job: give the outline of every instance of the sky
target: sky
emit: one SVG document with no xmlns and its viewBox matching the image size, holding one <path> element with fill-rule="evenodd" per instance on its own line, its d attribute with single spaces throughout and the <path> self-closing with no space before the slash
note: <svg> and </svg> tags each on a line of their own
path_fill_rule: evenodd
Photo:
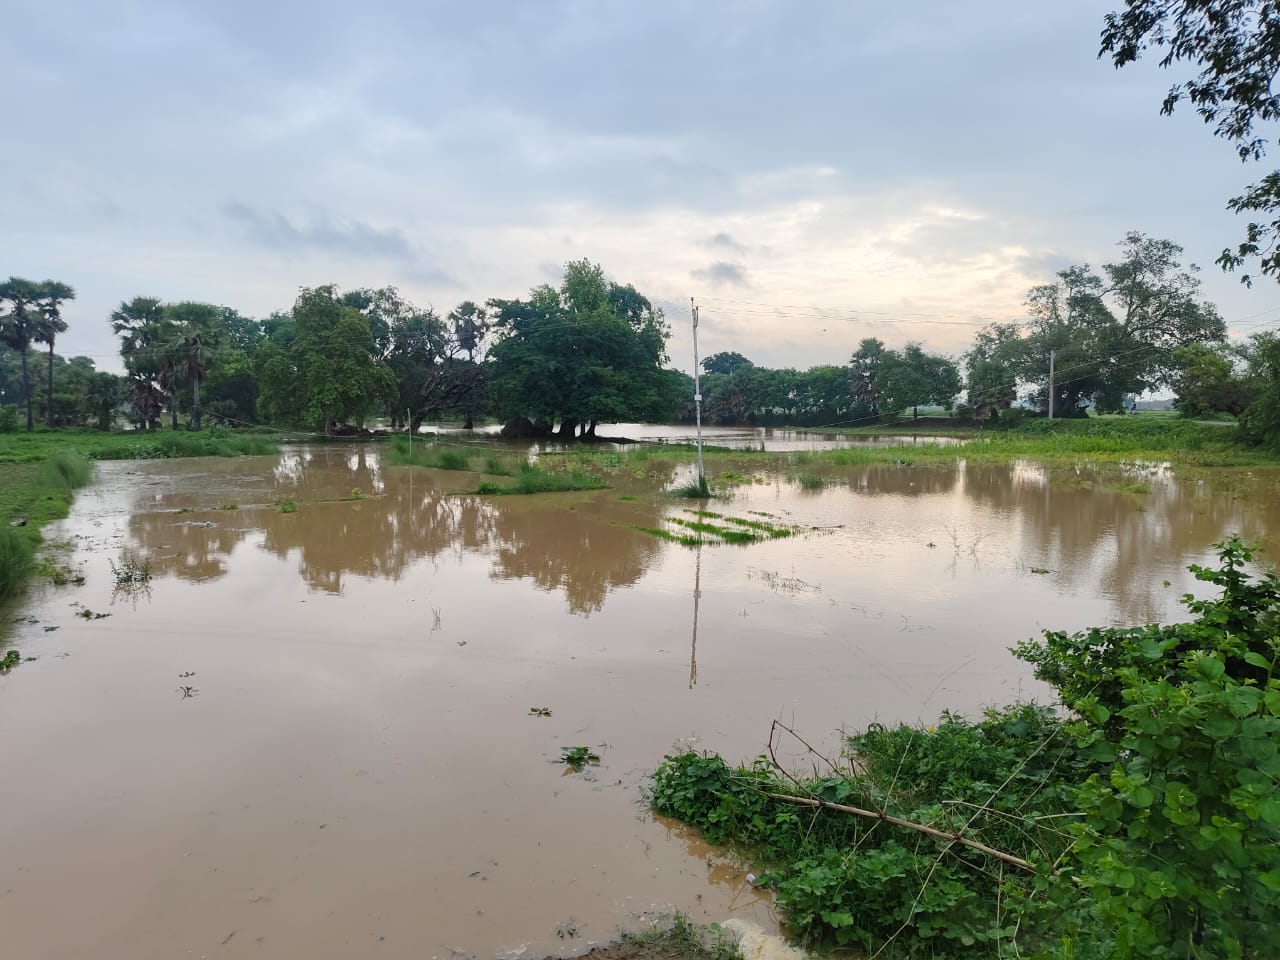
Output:
<svg viewBox="0 0 1280 960">
<path fill-rule="evenodd" d="M 1264 278 L 1247 289 L 1212 263 L 1245 229 L 1224 204 L 1269 168 L 1244 164 L 1188 109 L 1163 118 L 1159 103 L 1178 75 L 1147 60 L 1119 71 L 1096 56 L 1103 17 L 1120 0 L 919 0 L 911 4 L 793 0 L 551 0 L 473 3 L 307 0 L 0 0 L 8 42 L 1 105 L 9 134 L 0 156 L 0 274 L 64 280 L 76 287 L 59 353 L 92 356 L 102 369 L 121 369 L 107 318 L 120 301 L 141 295 L 222 303 L 254 317 L 289 308 L 301 286 L 396 286 L 410 301 L 446 312 L 462 300 L 520 296 L 561 276 L 565 262 L 586 257 L 662 305 L 672 325 L 671 363 L 692 370 L 689 297 L 699 303 L 701 355 L 733 349 L 766 366 L 844 363 L 864 336 L 959 354 L 982 323 L 1020 318 L 1027 290 L 1070 263 L 1107 263 L 1128 230 L 1176 241 L 1203 270 L 1204 291 L 1239 335 L 1280 326 L 1280 285 Z"/>
</svg>

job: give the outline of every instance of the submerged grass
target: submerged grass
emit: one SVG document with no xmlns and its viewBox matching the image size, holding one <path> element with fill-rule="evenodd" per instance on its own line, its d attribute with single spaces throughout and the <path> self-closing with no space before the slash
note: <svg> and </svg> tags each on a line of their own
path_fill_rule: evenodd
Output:
<svg viewBox="0 0 1280 960">
<path fill-rule="evenodd" d="M 676 530 L 639 526 L 633 528 L 667 541 L 689 546 L 726 544 L 747 545 L 767 540 L 789 537 L 799 532 L 799 528 L 779 525 L 761 521 L 727 515 L 707 510 L 691 510 L 685 511 L 697 518 L 692 520 L 676 516 L 667 517 L 667 522 L 681 529 Z"/>
<path fill-rule="evenodd" d="M 36 546 L 41 542 L 39 530 L 45 523 L 66 516 L 74 491 L 91 480 L 93 466 L 83 455 L 73 450 L 50 450 L 42 463 L 0 463 L 0 597 L 0 601 L 16 597 L 35 570 L 33 559 Z"/>
</svg>

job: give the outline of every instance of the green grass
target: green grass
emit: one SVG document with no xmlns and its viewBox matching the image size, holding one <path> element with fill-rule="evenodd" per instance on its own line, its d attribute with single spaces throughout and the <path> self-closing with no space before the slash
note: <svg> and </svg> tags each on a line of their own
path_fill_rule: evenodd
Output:
<svg viewBox="0 0 1280 960">
<path fill-rule="evenodd" d="M 36 546 L 41 542 L 39 530 L 49 522 L 66 516 L 74 491 L 88 482 L 92 475 L 92 465 L 80 452 L 61 450 L 49 450 L 42 462 L 0 463 L 0 601 L 15 598 L 34 571 L 33 558 Z M 12 526 L 13 520 L 23 518 L 27 523 L 19 527 Z"/>
<path fill-rule="evenodd" d="M 543 493 L 606 489 L 607 484 L 604 478 L 598 474 L 580 470 L 550 471 L 537 465 L 525 463 L 514 475 L 514 483 L 506 486 L 490 481 L 481 481 L 476 492 L 483 495 L 527 495 Z"/>
</svg>

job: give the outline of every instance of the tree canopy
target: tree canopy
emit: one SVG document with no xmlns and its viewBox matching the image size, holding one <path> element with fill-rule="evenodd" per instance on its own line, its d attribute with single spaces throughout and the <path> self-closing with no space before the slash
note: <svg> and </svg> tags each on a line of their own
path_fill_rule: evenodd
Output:
<svg viewBox="0 0 1280 960">
<path fill-rule="evenodd" d="M 1216 135 L 1231 142 L 1243 162 L 1263 158 L 1266 144 L 1257 127 L 1280 120 L 1280 94 L 1273 86 L 1280 63 L 1280 4 L 1272 0 L 1127 0 L 1124 10 L 1106 15 L 1099 56 L 1109 56 L 1117 69 L 1126 66 L 1152 50 L 1157 51 L 1161 68 L 1171 68 L 1184 63 L 1199 66 L 1197 76 L 1174 84 L 1162 103 L 1162 113 L 1171 114 L 1180 102 L 1188 101 Z M 1236 269 L 1257 256 L 1261 272 L 1280 280 L 1280 171 L 1273 171 L 1227 203 L 1234 212 L 1260 215 L 1263 219 L 1247 224 L 1244 240 L 1224 251 L 1217 262 L 1226 269 Z"/>
</svg>

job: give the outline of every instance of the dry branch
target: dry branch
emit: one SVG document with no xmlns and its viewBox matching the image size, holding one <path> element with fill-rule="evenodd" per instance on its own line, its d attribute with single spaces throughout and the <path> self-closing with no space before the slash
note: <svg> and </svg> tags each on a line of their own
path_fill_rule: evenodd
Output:
<svg viewBox="0 0 1280 960">
<path fill-rule="evenodd" d="M 817 798 L 809 798 L 780 794 L 769 794 L 775 799 L 794 804 L 832 810 L 871 819 L 880 820 L 952 843 L 958 843 L 1029 872 L 1036 872 L 1036 868 L 1026 860 L 998 850 L 957 833 L 951 833 L 923 824 L 906 820 L 884 813 L 832 802 Z"/>
</svg>

